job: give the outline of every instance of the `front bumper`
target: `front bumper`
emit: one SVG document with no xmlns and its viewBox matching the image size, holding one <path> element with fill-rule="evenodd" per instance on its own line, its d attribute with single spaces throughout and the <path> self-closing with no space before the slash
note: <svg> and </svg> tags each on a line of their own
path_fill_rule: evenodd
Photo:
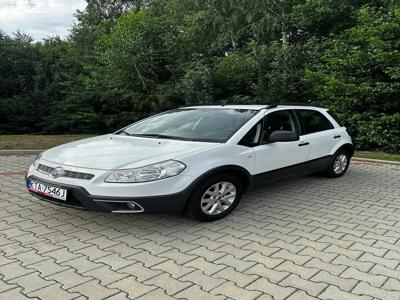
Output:
<svg viewBox="0 0 400 300">
<path fill-rule="evenodd" d="M 185 190 L 181 192 L 174 194 L 156 196 L 136 197 L 115 197 L 95 195 L 90 194 L 84 187 L 63 183 L 61 184 L 32 175 L 26 178 L 26 182 L 30 179 L 36 181 L 49 184 L 49 185 L 67 189 L 67 200 L 65 201 L 52 198 L 30 191 L 30 193 L 40 199 L 54 204 L 88 210 L 102 212 L 127 213 L 140 213 L 144 212 L 151 213 L 178 213 L 184 210 L 189 194 L 189 190 Z"/>
</svg>

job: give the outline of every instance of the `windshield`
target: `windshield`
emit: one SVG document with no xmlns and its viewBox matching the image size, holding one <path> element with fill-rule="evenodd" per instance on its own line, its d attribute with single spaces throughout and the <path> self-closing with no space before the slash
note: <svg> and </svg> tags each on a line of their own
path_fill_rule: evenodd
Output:
<svg viewBox="0 0 400 300">
<path fill-rule="evenodd" d="M 217 142 L 225 142 L 241 127 L 254 116 L 259 112 L 256 110 L 221 108 L 184 108 L 174 110 L 158 115 L 146 119 L 138 122 L 124 129 L 120 134 L 124 134 L 138 136 L 179 139 L 196 141 Z"/>
</svg>

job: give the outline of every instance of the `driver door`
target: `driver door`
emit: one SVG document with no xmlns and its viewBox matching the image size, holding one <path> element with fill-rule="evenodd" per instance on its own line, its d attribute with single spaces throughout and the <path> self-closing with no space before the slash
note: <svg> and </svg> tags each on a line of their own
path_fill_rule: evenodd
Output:
<svg viewBox="0 0 400 300">
<path fill-rule="evenodd" d="M 255 154 L 255 174 L 258 182 L 263 182 L 270 181 L 289 176 L 302 174 L 305 170 L 304 166 L 299 166 L 297 165 L 306 162 L 308 154 L 308 144 L 299 140 L 295 141 L 277 142 L 272 143 L 268 141 L 269 137 L 273 131 L 279 130 L 296 132 L 299 134 L 300 131 L 298 122 L 292 110 L 281 110 L 272 112 L 264 116 L 262 134 L 260 144 L 254 148 Z"/>
</svg>

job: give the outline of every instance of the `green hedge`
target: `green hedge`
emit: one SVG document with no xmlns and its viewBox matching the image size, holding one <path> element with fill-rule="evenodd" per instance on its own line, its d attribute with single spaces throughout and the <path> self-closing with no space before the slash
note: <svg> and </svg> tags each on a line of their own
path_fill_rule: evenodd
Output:
<svg viewBox="0 0 400 300">
<path fill-rule="evenodd" d="M 358 150 L 374 150 L 392 153 L 400 153 L 400 113 L 396 113 L 392 115 L 381 115 L 365 119 L 359 119 L 357 123 L 351 126 L 354 130 L 354 142 Z"/>
</svg>

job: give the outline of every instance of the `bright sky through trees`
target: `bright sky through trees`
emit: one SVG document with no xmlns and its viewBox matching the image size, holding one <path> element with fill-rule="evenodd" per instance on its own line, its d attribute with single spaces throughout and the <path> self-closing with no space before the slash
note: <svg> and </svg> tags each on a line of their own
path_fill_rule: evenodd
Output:
<svg viewBox="0 0 400 300">
<path fill-rule="evenodd" d="M 83 0 L 0 0 L 0 29 L 7 34 L 11 34 L 16 31 L 20 30 L 31 35 L 36 40 L 57 35 L 61 37 L 66 37 L 74 22 L 76 22 L 74 15 L 77 9 L 83 10 L 87 3 Z"/>
</svg>

